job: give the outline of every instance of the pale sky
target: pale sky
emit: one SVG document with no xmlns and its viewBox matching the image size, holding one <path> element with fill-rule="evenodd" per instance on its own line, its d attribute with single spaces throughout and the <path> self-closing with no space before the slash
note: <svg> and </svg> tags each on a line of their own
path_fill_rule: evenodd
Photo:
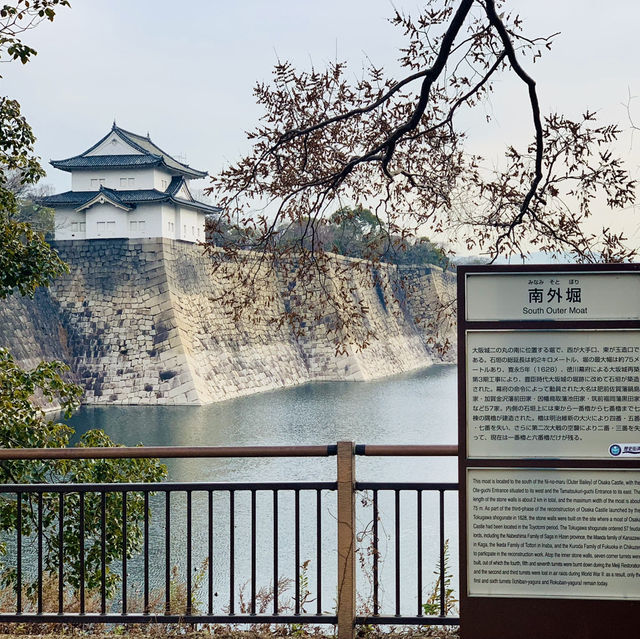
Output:
<svg viewBox="0 0 640 639">
<path fill-rule="evenodd" d="M 60 192 L 70 188 L 70 175 L 47 166 L 50 159 L 60 159 L 79 154 L 108 132 L 114 118 L 121 127 L 146 135 L 169 153 L 183 156 L 192 167 L 215 173 L 248 148 L 244 133 L 256 124 L 259 113 L 251 92 L 255 82 L 268 80 L 277 58 L 291 60 L 299 67 L 322 67 L 336 57 L 348 60 L 356 76 L 366 58 L 395 72 L 396 51 L 403 38 L 387 21 L 395 7 L 414 12 L 421 4 L 416 0 L 324 0 L 320 2 L 308 0 L 182 0 L 72 0 L 72 9 L 61 9 L 54 23 L 43 23 L 24 37 L 40 53 L 26 66 L 13 63 L 1 66 L 3 94 L 18 99 L 38 139 L 37 148 L 49 175 L 44 180 Z M 506 3 L 518 9 L 531 36 L 560 32 L 551 51 L 535 65 L 527 61 L 526 68 L 536 78 L 543 110 L 557 110 L 576 118 L 587 108 L 628 130 L 619 147 L 635 177 L 640 175 L 640 132 L 631 140 L 625 105 L 629 93 L 637 97 L 630 105 L 640 124 L 640 4 L 635 0 L 516 0 Z M 512 81 L 501 81 L 489 109 L 494 122 L 484 125 L 484 111 L 466 124 L 474 146 L 490 163 L 498 162 L 502 142 L 526 143 L 531 129 L 522 89 Z M 628 228 L 640 238 L 635 220 Z"/>
</svg>

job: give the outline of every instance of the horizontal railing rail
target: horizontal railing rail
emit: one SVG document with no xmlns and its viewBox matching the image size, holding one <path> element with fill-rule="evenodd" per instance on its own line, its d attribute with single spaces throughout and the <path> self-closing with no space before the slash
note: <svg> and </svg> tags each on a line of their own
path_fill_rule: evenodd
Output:
<svg viewBox="0 0 640 639">
<path fill-rule="evenodd" d="M 320 445 L 316 446 L 254 446 L 234 447 L 212 446 L 170 446 L 100 447 L 44 448 L 0 449 L 0 460 L 39 459 L 83 459 L 132 458 L 228 458 L 259 457 L 316 457 L 335 456 L 337 452 L 337 445 Z"/>
<path fill-rule="evenodd" d="M 312 489 L 331 490 L 336 490 L 337 486 L 336 482 L 314 482 L 298 481 L 292 482 L 277 481 L 273 482 L 173 482 L 151 483 L 103 483 L 81 484 L 0 484 L 0 493 L 46 493 L 114 492 L 146 492 L 150 493 L 182 491 L 194 491 L 209 490 L 226 491 L 235 490 L 240 491 L 263 490 L 308 490 Z"/>
<path fill-rule="evenodd" d="M 458 452 L 458 445 L 378 445 L 356 444 L 354 448 L 355 455 L 368 456 L 401 456 L 405 457 L 414 456 L 438 457 L 443 456 L 457 456 Z"/>
<path fill-rule="evenodd" d="M 18 460 L 136 458 L 337 457 L 336 481 L 246 481 L 70 484 L 0 484 L 0 506 L 6 516 L 16 516 L 12 538 L 7 527 L 3 540 L 13 552 L 8 553 L 2 569 L 14 572 L 13 608 L 0 611 L 0 622 L 70 623 L 118 623 L 263 624 L 292 623 L 337 624 L 340 639 L 352 638 L 356 624 L 458 625 L 460 620 L 449 605 L 446 566 L 445 494 L 458 490 L 458 483 L 355 481 L 355 456 L 431 457 L 456 456 L 457 446 L 363 445 L 341 442 L 324 446 L 177 447 L 137 447 L 41 449 L 0 449 L 0 463 Z M 424 542 L 429 524 L 437 527 L 437 584 L 426 595 Z M 372 582 L 371 600 L 356 614 L 356 581 Z M 366 549 L 354 515 L 357 496 L 371 535 Z M 381 591 L 388 586 L 393 593 L 393 610 L 383 609 Z M 385 540 L 394 548 L 391 557 L 383 558 L 383 530 L 390 531 Z M 45 596 L 47 586 L 56 589 L 55 602 Z M 138 540 L 138 547 L 128 545 L 130 533 Z M 76 593 L 73 603 L 64 594 L 70 589 Z M 392 574 L 383 578 L 385 560 Z M 360 571 L 356 570 L 356 553 L 360 553 Z M 337 555 L 337 565 L 326 558 Z M 412 587 L 405 584 L 411 572 Z M 415 548 L 405 538 L 415 539 Z"/>
<path fill-rule="evenodd" d="M 328 457 L 337 455 L 337 445 L 290 446 L 242 446 L 238 447 L 222 446 L 141 446 L 50 448 L 0 448 L 0 460 L 53 459 L 94 459 L 117 458 L 232 458 L 255 457 Z M 458 452 L 458 445 L 375 445 L 355 444 L 354 454 L 364 456 L 456 456 Z"/>
</svg>

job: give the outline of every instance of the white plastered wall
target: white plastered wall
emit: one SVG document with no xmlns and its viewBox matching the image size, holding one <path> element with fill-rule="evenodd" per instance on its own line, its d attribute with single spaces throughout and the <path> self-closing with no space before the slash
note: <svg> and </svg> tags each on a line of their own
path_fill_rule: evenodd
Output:
<svg viewBox="0 0 640 639">
<path fill-rule="evenodd" d="M 172 239 L 177 239 L 177 222 L 176 207 L 170 204 L 163 204 L 161 208 L 162 222 L 162 236 Z"/>
<path fill-rule="evenodd" d="M 55 210 L 54 226 L 55 228 L 55 240 L 86 239 L 86 230 L 81 230 L 81 225 L 86 223 L 85 212 L 78 212 L 73 209 L 61 208 Z"/>
<path fill-rule="evenodd" d="M 195 210 L 189 209 L 185 207 L 177 207 L 176 220 L 176 239 L 194 242 L 204 239 L 204 234 L 205 214 Z"/>
<path fill-rule="evenodd" d="M 162 237 L 193 242 L 204 239 L 204 230 L 205 214 L 169 204 L 155 204 L 139 205 L 131 211 L 125 211 L 108 203 L 96 204 L 80 212 L 70 209 L 56 209 L 56 229 L 55 236 L 57 240 L 121 238 L 149 238 Z M 80 224 L 86 224 L 86 231 L 80 231 Z"/>
<path fill-rule="evenodd" d="M 162 221 L 162 206 L 159 204 L 149 204 L 145 205 L 139 205 L 127 214 L 127 237 L 134 238 L 142 238 L 169 237 L 164 231 Z"/>
<path fill-rule="evenodd" d="M 86 239 L 124 238 L 128 237 L 127 211 L 121 209 L 108 203 L 103 204 L 97 204 L 92 206 L 86 210 Z"/>
<path fill-rule="evenodd" d="M 106 169 L 98 170 L 76 171 L 72 172 L 72 191 L 98 191 L 101 185 L 107 188 L 118 190 L 153 189 L 155 181 L 155 171 L 152 169 L 126 169 L 118 170 Z"/>
<path fill-rule="evenodd" d="M 153 186 L 148 188 L 153 188 L 162 192 L 166 191 L 167 188 L 170 183 L 173 176 L 167 171 L 157 168 L 153 170 Z"/>
</svg>

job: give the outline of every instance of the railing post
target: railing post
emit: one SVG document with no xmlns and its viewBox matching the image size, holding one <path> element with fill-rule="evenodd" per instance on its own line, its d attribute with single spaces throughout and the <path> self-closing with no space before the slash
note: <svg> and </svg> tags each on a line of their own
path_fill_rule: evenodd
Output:
<svg viewBox="0 0 640 639">
<path fill-rule="evenodd" d="M 337 495 L 338 507 L 337 520 L 338 574 L 337 610 L 338 626 L 338 639 L 353 639 L 355 626 L 355 611 L 356 595 L 355 572 L 355 468 L 354 443 L 349 441 L 342 441 L 337 444 Z"/>
</svg>

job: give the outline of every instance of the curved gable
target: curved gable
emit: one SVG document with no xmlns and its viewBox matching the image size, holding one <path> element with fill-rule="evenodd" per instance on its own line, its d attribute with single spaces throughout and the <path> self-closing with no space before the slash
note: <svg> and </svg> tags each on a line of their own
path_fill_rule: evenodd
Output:
<svg viewBox="0 0 640 639">
<path fill-rule="evenodd" d="M 110 204 L 115 207 L 129 212 L 133 208 L 131 205 L 127 204 L 114 194 L 102 189 L 101 191 L 74 210 L 79 212 L 85 210 L 97 204 Z"/>
<path fill-rule="evenodd" d="M 121 136 L 118 134 L 117 130 L 112 130 L 104 139 L 95 146 L 83 154 L 83 157 L 111 155 L 144 155 L 141 151 L 133 146 Z"/>
</svg>

